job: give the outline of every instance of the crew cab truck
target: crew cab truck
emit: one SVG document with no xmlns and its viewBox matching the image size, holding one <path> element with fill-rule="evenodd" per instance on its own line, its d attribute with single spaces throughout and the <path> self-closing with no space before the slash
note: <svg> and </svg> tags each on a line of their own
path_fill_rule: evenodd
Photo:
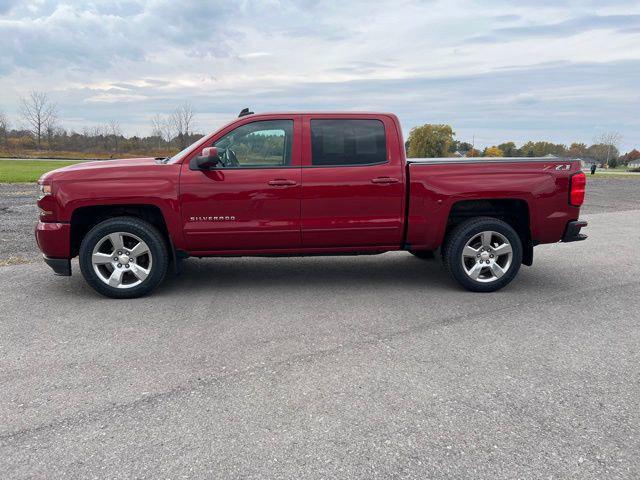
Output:
<svg viewBox="0 0 640 480">
<path fill-rule="evenodd" d="M 458 283 L 471 291 L 486 292 L 498 290 L 513 280 L 522 264 L 532 265 L 535 244 L 585 240 L 579 214 L 585 191 L 585 177 L 577 161 L 554 158 L 495 158 L 407 159 L 400 125 L 396 115 L 380 113 L 279 113 L 257 114 L 243 112 L 239 118 L 169 158 L 143 158 L 82 163 L 46 173 L 39 181 L 39 219 L 35 236 L 46 261 L 58 275 L 71 275 L 71 258 L 79 256 L 79 267 L 85 279 L 97 292 L 110 297 L 129 298 L 147 294 L 159 285 L 168 271 L 177 271 L 180 260 L 187 257 L 231 256 L 369 254 L 406 250 L 420 258 L 428 258 L 441 251 L 444 266 Z"/>
</svg>

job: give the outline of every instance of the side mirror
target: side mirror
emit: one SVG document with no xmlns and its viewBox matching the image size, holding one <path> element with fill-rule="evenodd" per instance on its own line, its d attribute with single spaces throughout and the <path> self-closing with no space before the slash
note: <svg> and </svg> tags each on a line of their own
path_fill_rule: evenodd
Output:
<svg viewBox="0 0 640 480">
<path fill-rule="evenodd" d="M 221 163 L 218 153 L 217 147 L 207 147 L 202 150 L 202 155 L 194 157 L 190 160 L 190 170 L 209 170 L 215 167 Z"/>
</svg>

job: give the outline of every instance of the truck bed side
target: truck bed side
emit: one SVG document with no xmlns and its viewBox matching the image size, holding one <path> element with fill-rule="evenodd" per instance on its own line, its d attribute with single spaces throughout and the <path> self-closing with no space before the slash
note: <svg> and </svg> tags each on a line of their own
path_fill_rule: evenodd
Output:
<svg viewBox="0 0 640 480">
<path fill-rule="evenodd" d="M 528 227 L 532 245 L 557 242 L 561 239 L 569 221 L 578 220 L 579 208 L 569 205 L 569 193 L 570 177 L 581 169 L 578 161 L 545 158 L 455 159 L 407 159 L 408 203 L 406 245 L 413 249 L 434 249 L 440 246 L 449 227 L 454 223 L 456 214 L 465 212 L 468 207 L 477 210 L 513 202 L 522 207 L 517 210 L 518 220 Z M 528 214 L 528 219 L 520 218 Z"/>
</svg>

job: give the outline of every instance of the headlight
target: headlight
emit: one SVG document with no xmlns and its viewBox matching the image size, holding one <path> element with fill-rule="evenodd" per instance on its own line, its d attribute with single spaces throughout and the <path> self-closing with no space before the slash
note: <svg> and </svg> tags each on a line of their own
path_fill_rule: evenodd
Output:
<svg viewBox="0 0 640 480">
<path fill-rule="evenodd" d="M 40 200 L 46 196 L 51 194 L 51 185 L 49 184 L 39 184 L 38 187 L 38 200 Z"/>
</svg>

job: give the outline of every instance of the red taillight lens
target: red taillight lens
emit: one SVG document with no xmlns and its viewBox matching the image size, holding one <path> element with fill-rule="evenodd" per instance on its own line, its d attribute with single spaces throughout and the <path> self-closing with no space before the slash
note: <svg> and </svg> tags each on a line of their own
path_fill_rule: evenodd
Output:
<svg viewBox="0 0 640 480">
<path fill-rule="evenodd" d="M 569 202 L 571 206 L 579 207 L 583 204 L 585 195 L 586 179 L 586 175 L 582 172 L 578 172 L 571 177 L 570 182 L 570 189 Z"/>
</svg>

